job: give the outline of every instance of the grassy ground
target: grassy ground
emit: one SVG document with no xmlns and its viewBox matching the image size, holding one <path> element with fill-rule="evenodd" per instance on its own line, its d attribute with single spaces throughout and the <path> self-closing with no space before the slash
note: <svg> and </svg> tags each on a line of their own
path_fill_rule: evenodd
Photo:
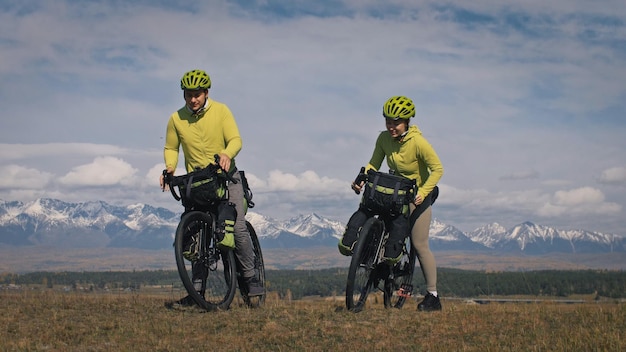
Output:
<svg viewBox="0 0 626 352">
<path fill-rule="evenodd" d="M 235 302 L 229 311 L 206 313 L 195 308 L 167 309 L 163 304 L 175 297 L 165 294 L 127 293 L 78 293 L 47 290 L 29 291 L 0 291 L 0 351 L 284 351 L 546 351 L 626 351 L 626 305 L 613 302 L 572 304 L 544 303 L 469 304 L 462 301 L 443 300 L 444 311 L 433 313 L 416 312 L 416 301 L 411 301 L 401 310 L 384 310 L 381 300 L 374 298 L 363 312 L 356 314 L 346 311 L 342 300 L 318 300 L 284 301 L 270 295 L 262 309 L 249 309 Z"/>
</svg>

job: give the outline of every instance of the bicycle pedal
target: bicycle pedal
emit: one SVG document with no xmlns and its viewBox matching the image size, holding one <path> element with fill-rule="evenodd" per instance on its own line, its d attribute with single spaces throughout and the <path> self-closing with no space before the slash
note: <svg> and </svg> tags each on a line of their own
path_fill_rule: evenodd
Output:
<svg viewBox="0 0 626 352">
<path fill-rule="evenodd" d="M 413 289 L 412 285 L 408 284 L 402 284 L 397 293 L 399 295 L 397 296 L 408 298 L 412 295 L 412 289 Z"/>
</svg>

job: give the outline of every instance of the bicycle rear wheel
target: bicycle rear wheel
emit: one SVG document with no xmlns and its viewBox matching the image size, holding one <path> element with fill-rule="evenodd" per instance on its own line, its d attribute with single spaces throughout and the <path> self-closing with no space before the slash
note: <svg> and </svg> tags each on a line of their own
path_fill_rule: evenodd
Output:
<svg viewBox="0 0 626 352">
<path fill-rule="evenodd" d="M 377 285 L 377 280 L 375 270 L 377 264 L 376 259 L 378 247 L 378 242 L 382 237 L 384 226 L 383 222 L 376 218 L 371 217 L 367 220 L 360 231 L 359 237 L 355 245 L 348 273 L 346 289 L 346 305 L 349 311 L 360 312 L 365 306 L 368 295 Z"/>
<path fill-rule="evenodd" d="M 175 246 L 175 254 L 179 275 L 188 293 L 200 307 L 206 310 L 228 309 L 234 297 L 236 287 L 235 260 L 232 250 L 223 251 L 217 248 L 213 230 L 213 220 L 210 214 L 199 211 L 191 211 L 183 216 L 176 231 Z M 196 253 L 196 259 L 190 261 L 183 256 L 183 252 L 191 246 Z"/>
<path fill-rule="evenodd" d="M 413 247 L 409 236 L 405 241 L 405 246 L 403 250 L 403 255 L 400 261 L 392 267 L 390 276 L 385 280 L 384 293 L 384 302 L 385 308 L 402 308 L 405 302 L 412 294 L 412 282 L 416 259 L 416 252 Z"/>
<path fill-rule="evenodd" d="M 258 237 L 252 225 L 246 220 L 246 225 L 249 232 L 255 257 L 254 261 L 255 275 L 265 289 L 265 274 L 263 257 Z M 238 270 L 238 279 L 239 289 L 244 302 L 249 307 L 254 308 L 262 306 L 265 301 L 266 294 L 250 297 L 247 295 L 248 289 L 241 274 L 240 270 Z"/>
</svg>

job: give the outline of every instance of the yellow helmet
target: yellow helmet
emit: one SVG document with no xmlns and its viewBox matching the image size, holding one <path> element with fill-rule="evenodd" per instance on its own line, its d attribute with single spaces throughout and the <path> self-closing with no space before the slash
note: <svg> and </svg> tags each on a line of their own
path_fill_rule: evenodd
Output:
<svg viewBox="0 0 626 352">
<path fill-rule="evenodd" d="M 385 118 L 398 119 L 409 119 L 415 116 L 415 106 L 410 98 L 403 96 L 394 96 L 386 101 L 383 107 L 383 115 Z"/>
<path fill-rule="evenodd" d="M 211 81 L 209 75 L 205 71 L 196 69 L 185 73 L 181 80 L 181 89 L 186 90 L 192 90 L 209 89 L 211 86 Z"/>
</svg>

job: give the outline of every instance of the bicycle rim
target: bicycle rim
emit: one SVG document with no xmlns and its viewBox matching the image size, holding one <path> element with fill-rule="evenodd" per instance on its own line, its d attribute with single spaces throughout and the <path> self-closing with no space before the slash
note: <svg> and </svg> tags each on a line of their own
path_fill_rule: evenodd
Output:
<svg viewBox="0 0 626 352">
<path fill-rule="evenodd" d="M 346 305 L 348 309 L 354 312 L 360 312 L 365 306 L 369 293 L 375 288 L 377 279 L 374 276 L 374 270 L 376 266 L 376 252 L 378 247 L 374 240 L 376 236 L 381 236 L 383 229 L 382 222 L 375 218 L 370 218 L 365 223 L 361 229 L 357 242 L 354 249 L 349 269 L 346 290 Z"/>
<path fill-rule="evenodd" d="M 392 267 L 392 277 L 385 279 L 384 298 L 384 302 L 385 308 L 402 308 L 407 299 L 412 293 L 412 282 L 416 259 L 416 252 L 412 245 L 409 236 L 405 241 L 405 247 L 403 251 L 403 256 L 400 261 Z"/>
<path fill-rule="evenodd" d="M 250 234 L 254 255 L 255 256 L 254 261 L 255 275 L 265 289 L 265 273 L 263 257 L 258 237 L 252 225 L 247 220 L 246 222 L 247 228 Z M 247 285 L 243 281 L 243 276 L 239 275 L 239 288 L 243 301 L 248 307 L 255 308 L 262 306 L 265 302 L 266 294 L 250 297 L 247 294 Z"/>
<path fill-rule="evenodd" d="M 232 251 L 222 251 L 215 246 L 215 242 L 212 235 L 213 230 L 212 217 L 208 214 L 197 210 L 184 215 L 176 231 L 175 248 L 175 254 L 179 275 L 187 292 L 199 306 L 206 310 L 228 309 L 234 297 L 236 283 L 234 255 Z M 197 259 L 192 262 L 184 258 L 183 253 L 185 246 L 191 237 L 196 241 Z"/>
</svg>

